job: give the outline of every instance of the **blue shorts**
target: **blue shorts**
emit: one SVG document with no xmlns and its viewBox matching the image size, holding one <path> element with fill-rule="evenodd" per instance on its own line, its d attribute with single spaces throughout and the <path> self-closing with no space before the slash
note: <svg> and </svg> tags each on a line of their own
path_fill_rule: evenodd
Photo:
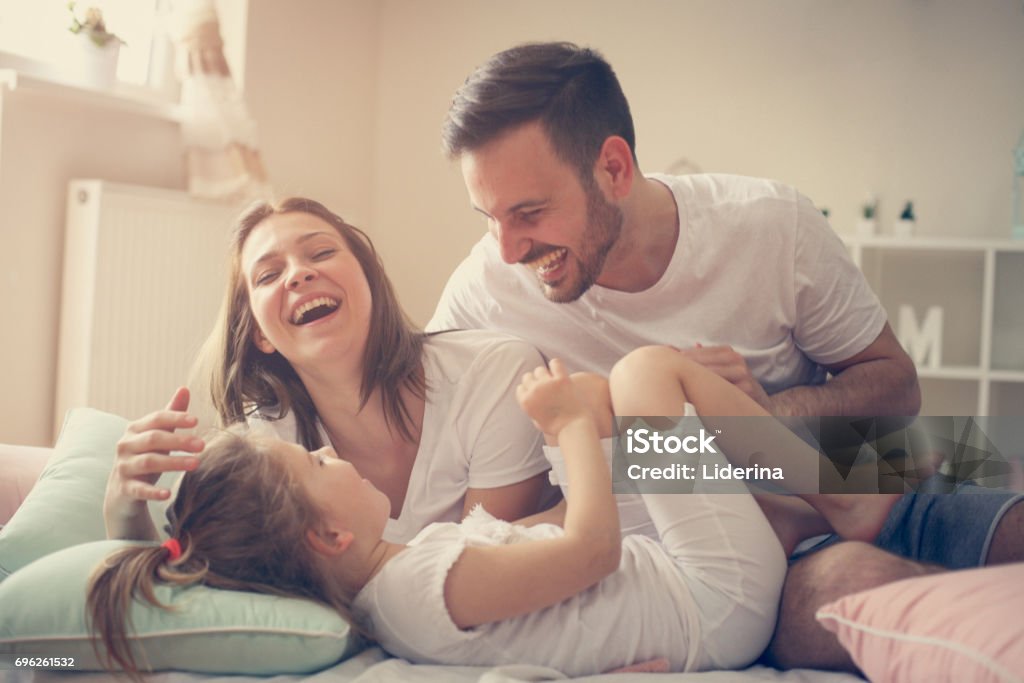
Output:
<svg viewBox="0 0 1024 683">
<path fill-rule="evenodd" d="M 996 490 L 968 484 L 962 485 L 953 493 L 908 493 L 896 502 L 874 544 L 889 552 L 924 563 L 936 564 L 949 569 L 965 569 L 984 565 L 995 530 L 1004 514 L 1014 505 L 1024 500 L 1024 493 Z M 831 534 L 819 543 L 793 556 L 791 561 L 842 540 Z"/>
</svg>

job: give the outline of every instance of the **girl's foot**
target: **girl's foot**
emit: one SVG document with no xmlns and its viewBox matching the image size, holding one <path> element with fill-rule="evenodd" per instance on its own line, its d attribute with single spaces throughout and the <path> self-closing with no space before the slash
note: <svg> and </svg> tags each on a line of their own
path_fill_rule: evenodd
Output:
<svg viewBox="0 0 1024 683">
<path fill-rule="evenodd" d="M 879 494 L 832 494 L 820 496 L 818 509 L 828 520 L 836 534 L 845 539 L 872 542 L 877 538 L 893 506 L 903 493 Z"/>
</svg>

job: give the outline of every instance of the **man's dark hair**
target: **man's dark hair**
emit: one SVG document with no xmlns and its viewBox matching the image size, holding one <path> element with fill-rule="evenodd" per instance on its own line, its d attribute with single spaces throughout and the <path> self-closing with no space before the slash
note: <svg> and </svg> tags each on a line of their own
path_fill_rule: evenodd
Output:
<svg viewBox="0 0 1024 683">
<path fill-rule="evenodd" d="M 585 183 L 591 182 L 593 167 L 604 140 L 613 135 L 622 137 L 628 144 L 635 161 L 635 135 L 629 106 L 613 70 L 598 52 L 566 42 L 523 44 L 498 53 L 474 71 L 456 93 L 443 125 L 442 136 L 443 149 L 450 158 L 456 158 L 465 152 L 476 150 L 510 129 L 538 120 L 547 134 L 557 155 L 576 169 Z"/>
</svg>

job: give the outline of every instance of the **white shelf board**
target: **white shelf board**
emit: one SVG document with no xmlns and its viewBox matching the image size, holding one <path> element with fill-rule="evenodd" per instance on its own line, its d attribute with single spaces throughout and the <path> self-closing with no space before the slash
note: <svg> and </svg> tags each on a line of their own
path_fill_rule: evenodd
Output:
<svg viewBox="0 0 1024 683">
<path fill-rule="evenodd" d="M 917 367 L 918 378 L 937 379 L 949 379 L 980 380 L 982 373 L 981 368 L 972 366 L 944 366 L 936 368 L 928 367 Z"/>
<path fill-rule="evenodd" d="M 1016 370 L 1006 370 L 992 369 L 984 373 L 980 367 L 968 366 L 946 366 L 937 368 L 927 367 L 917 367 L 918 378 L 931 379 L 972 380 L 977 381 L 985 378 L 991 381 L 1002 382 L 1024 382 L 1024 371 Z"/>
<path fill-rule="evenodd" d="M 849 246 L 857 246 L 867 249 L 875 248 L 913 250 L 960 251 L 968 251 L 981 252 L 988 250 L 1008 252 L 1024 252 L 1024 240 L 1018 240 L 994 238 L 932 237 L 921 236 L 906 238 L 883 236 L 864 237 L 847 234 L 840 234 L 841 239 Z"/>
<path fill-rule="evenodd" d="M 988 376 L 991 381 L 1002 382 L 1020 382 L 1024 383 L 1024 371 L 1018 370 L 990 370 Z"/>
<path fill-rule="evenodd" d="M 13 69 L 0 69 L 0 93 L 6 88 L 11 91 L 25 90 L 49 96 L 67 99 L 88 106 L 93 106 L 134 113 L 145 116 L 177 122 L 181 122 L 181 110 L 179 106 L 157 97 L 145 95 L 140 89 L 121 84 L 110 90 L 101 90 L 54 77 L 44 77 L 27 74 Z"/>
</svg>

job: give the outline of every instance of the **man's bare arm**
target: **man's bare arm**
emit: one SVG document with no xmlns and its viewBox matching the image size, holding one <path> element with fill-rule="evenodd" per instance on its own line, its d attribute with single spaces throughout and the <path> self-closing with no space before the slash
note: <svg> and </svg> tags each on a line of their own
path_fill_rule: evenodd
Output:
<svg viewBox="0 0 1024 683">
<path fill-rule="evenodd" d="M 775 416 L 915 416 L 920 408 L 920 394 L 915 367 L 887 323 L 876 339 L 860 353 L 827 367 L 832 376 L 824 385 L 792 387 L 769 396 L 751 372 L 744 358 L 730 346 L 696 347 L 679 350 L 682 354 L 709 368 L 741 389 Z"/>
<path fill-rule="evenodd" d="M 839 416 L 915 416 L 920 410 L 921 396 L 915 367 L 887 323 L 875 341 L 855 356 L 828 367 L 833 376 L 825 384 L 816 386 L 796 386 L 768 397 L 768 409 L 776 416 L 828 415 Z"/>
</svg>

